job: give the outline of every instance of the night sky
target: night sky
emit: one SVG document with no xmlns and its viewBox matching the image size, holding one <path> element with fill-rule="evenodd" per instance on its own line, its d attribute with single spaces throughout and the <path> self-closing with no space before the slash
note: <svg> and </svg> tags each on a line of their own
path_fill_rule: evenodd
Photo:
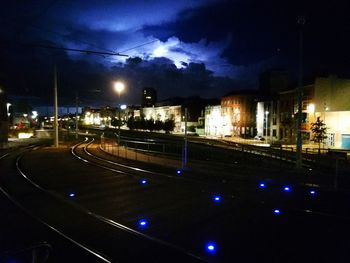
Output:
<svg viewBox="0 0 350 263">
<path fill-rule="evenodd" d="M 162 99 L 173 96 L 184 96 L 219 97 L 233 90 L 258 87 L 258 74 L 269 69 L 281 69 L 290 71 L 292 86 L 296 76 L 298 61 L 298 32 L 297 17 L 302 14 L 306 19 L 304 30 L 304 70 L 305 80 L 311 79 L 317 75 L 331 73 L 350 78 L 349 56 L 350 44 L 349 37 L 350 19 L 348 1 L 301 1 L 243 0 L 221 1 L 217 0 L 109 1 L 79 1 L 60 1 L 14 1 L 2 2 L 0 10 L 0 46 L 0 80 L 7 88 L 10 95 L 19 95 L 39 97 L 51 104 L 53 80 L 53 65 L 56 64 L 59 72 L 59 95 L 62 103 L 74 102 L 74 97 L 77 90 L 83 103 L 98 105 L 114 104 L 117 97 L 112 90 L 112 80 L 123 79 L 127 84 L 127 90 L 122 96 L 123 102 L 131 104 L 140 104 L 142 87 L 154 87 L 158 92 L 158 98 Z M 122 53 L 129 57 L 88 54 L 36 47 L 39 45 Z"/>
</svg>

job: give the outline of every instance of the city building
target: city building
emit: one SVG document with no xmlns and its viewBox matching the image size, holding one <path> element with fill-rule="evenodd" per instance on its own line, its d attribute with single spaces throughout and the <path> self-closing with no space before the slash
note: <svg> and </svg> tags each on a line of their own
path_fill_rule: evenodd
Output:
<svg viewBox="0 0 350 263">
<path fill-rule="evenodd" d="M 350 149 L 350 99 L 350 79 L 341 79 L 331 75 L 328 77 L 316 77 L 313 84 L 303 86 L 302 95 L 302 122 L 301 126 L 302 138 L 304 143 L 310 143 L 313 136 L 311 130 L 312 123 L 316 121 L 318 117 L 326 124 L 327 130 L 327 138 L 324 143 L 324 147 L 330 147 L 346 149 Z M 291 144 L 296 144 L 296 129 L 298 108 L 297 101 L 297 88 L 288 90 L 278 92 L 278 95 L 271 96 L 262 101 L 259 101 L 257 107 L 257 134 L 263 136 L 270 142 L 278 141 L 282 143 Z"/>
<path fill-rule="evenodd" d="M 165 100 L 158 102 L 155 108 L 160 107 L 164 107 L 175 106 L 181 108 L 177 108 L 180 116 L 180 120 L 175 119 L 175 127 L 174 132 L 179 132 L 183 133 L 185 130 L 185 109 L 187 109 L 187 127 L 194 131 L 195 130 L 200 132 L 198 133 L 202 133 L 204 126 L 203 120 L 205 119 L 204 113 L 205 111 L 205 107 L 209 105 L 213 105 L 218 104 L 218 99 L 204 99 L 197 96 L 193 96 L 191 97 L 185 97 L 187 98 L 179 97 L 169 98 Z"/>
<path fill-rule="evenodd" d="M 155 89 L 153 88 L 147 87 L 142 90 L 142 104 L 141 102 L 142 107 L 151 107 L 155 106 L 155 105 L 157 101 L 157 93 Z"/>
<path fill-rule="evenodd" d="M 256 133 L 256 117 L 258 97 L 258 91 L 254 90 L 241 90 L 232 92 L 226 95 L 221 98 L 221 107 L 223 123 L 222 125 L 224 126 L 223 130 L 225 134 L 223 135 L 228 135 L 246 137 L 253 137 Z"/>
<path fill-rule="evenodd" d="M 206 136 L 210 136 L 221 137 L 227 135 L 231 135 L 232 130 L 230 125 L 230 121 L 228 118 L 224 118 L 222 113 L 222 109 L 221 105 L 215 105 L 213 106 L 207 106 L 205 109 L 205 134 Z"/>
<path fill-rule="evenodd" d="M 294 111 L 290 110 L 289 106 L 282 108 L 286 105 L 280 102 L 281 98 L 284 99 L 282 94 L 286 93 L 285 99 L 289 99 L 291 94 L 294 99 L 294 91 L 289 91 L 289 77 L 287 71 L 275 69 L 273 70 L 269 70 L 259 75 L 259 98 L 256 110 L 256 135 L 263 137 L 270 143 L 281 140 L 283 137 L 283 133 L 280 127 L 281 123 L 281 119 L 285 115 L 289 117 L 293 115 L 294 117 Z"/>
<path fill-rule="evenodd" d="M 160 120 L 158 121 L 174 120 L 175 127 L 174 128 L 174 132 L 181 132 L 181 128 L 182 124 L 181 123 L 184 118 L 182 114 L 182 109 L 181 105 L 172 105 L 174 106 L 169 106 L 149 107 L 141 108 L 140 110 L 141 114 L 145 119 L 146 120 L 151 120 L 151 119 L 155 121 Z"/>
<path fill-rule="evenodd" d="M 313 123 L 318 117 L 326 123 L 327 131 L 327 138 L 325 144 L 326 146 L 346 149 L 350 149 L 350 79 L 342 79 L 330 74 L 329 78 L 321 77 L 315 79 L 313 104 L 310 108 L 310 119 Z"/>
<path fill-rule="evenodd" d="M 93 109 L 89 107 L 85 107 L 83 111 L 83 124 L 88 126 L 92 125 L 93 126 L 100 126 L 101 124 L 101 116 L 100 109 Z"/>
</svg>

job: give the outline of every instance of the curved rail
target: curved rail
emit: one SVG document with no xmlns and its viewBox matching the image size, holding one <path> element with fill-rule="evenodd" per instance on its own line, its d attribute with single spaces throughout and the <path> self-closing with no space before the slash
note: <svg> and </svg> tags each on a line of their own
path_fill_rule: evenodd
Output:
<svg viewBox="0 0 350 263">
<path fill-rule="evenodd" d="M 82 161 L 91 165 L 92 165 L 114 172 L 126 175 L 128 174 L 123 171 L 121 170 L 118 170 L 108 167 L 92 162 L 78 155 L 76 152 L 77 147 L 78 147 L 82 144 L 87 142 L 89 139 L 86 137 L 84 141 L 77 144 L 71 147 L 71 154 L 78 159 Z M 92 138 L 90 143 L 92 143 L 94 140 L 94 138 Z"/>
<path fill-rule="evenodd" d="M 25 207 L 12 196 L 2 187 L 0 185 L 0 190 L 8 199 L 22 210 L 33 218 L 53 231 L 65 239 L 76 245 L 85 251 L 89 253 L 103 261 L 108 263 L 112 263 L 113 262 L 101 253 L 84 245 L 72 238 L 62 232 L 53 226 L 43 220 L 34 214 L 28 209 Z M 30 179 L 21 169 L 19 163 L 24 154 L 25 153 L 21 153 L 16 159 L 16 168 L 20 175 L 28 181 L 33 186 L 46 194 L 53 196 L 57 198 L 57 196 L 45 189 L 40 186 Z"/>
<path fill-rule="evenodd" d="M 164 173 L 160 173 L 156 171 L 152 171 L 144 169 L 143 169 L 133 166 L 123 164 L 106 159 L 97 156 L 88 151 L 88 147 L 94 142 L 94 139 L 91 139 L 91 141 L 87 142 L 87 137 L 86 140 L 77 144 L 72 147 L 71 151 L 73 155 L 74 156 L 80 160 L 81 160 L 86 163 L 108 170 L 115 172 L 122 173 L 125 175 L 137 176 L 140 177 L 140 176 L 136 174 L 132 174 L 124 171 L 118 170 L 99 164 L 95 162 L 92 162 L 78 155 L 75 151 L 75 149 L 79 146 L 84 143 L 86 143 L 86 146 L 82 148 L 86 154 L 92 158 L 115 166 L 127 169 L 134 171 L 143 173 L 151 175 L 155 175 L 172 179 L 180 180 L 199 183 L 208 185 L 211 184 L 205 181 L 192 178 L 178 177 L 180 176 L 166 174 Z"/>
<path fill-rule="evenodd" d="M 90 156 L 91 157 L 101 161 L 105 162 L 122 167 L 129 169 L 132 169 L 136 171 L 146 172 L 146 173 L 164 176 L 166 176 L 170 178 L 178 179 L 187 180 L 204 184 L 210 184 L 210 183 L 199 180 L 193 179 L 174 176 L 164 174 L 150 171 L 141 169 L 135 167 L 122 164 L 107 160 L 94 155 L 90 152 L 88 151 L 88 147 L 95 141 L 93 140 L 89 141 L 85 147 L 84 145 L 84 152 Z M 345 220 L 350 220 L 350 217 L 329 213 L 300 208 L 294 208 L 292 210 L 304 213 L 305 214 L 313 214 L 326 217 L 330 217 L 337 218 Z"/>
<path fill-rule="evenodd" d="M 132 234 L 140 238 L 144 238 L 160 244 L 177 250 L 187 254 L 188 255 L 196 258 L 202 260 L 204 260 L 182 249 L 171 244 L 158 239 L 151 236 L 146 235 L 114 221 L 107 218 L 94 213 L 82 207 L 72 203 L 66 200 L 66 202 L 76 207 L 87 214 L 94 217 L 99 220 L 103 222 Z M 32 184 L 37 188 L 43 191 L 48 194 L 52 195 L 56 197 L 53 193 L 43 188 L 31 180 L 22 170 L 20 166 L 20 161 L 23 155 L 20 155 L 16 161 L 16 166 L 20 173 L 26 180 Z M 93 139 L 90 143 L 87 139 L 84 141 L 79 143 L 79 145 L 86 143 L 89 145 L 93 143 Z M 307 212 L 305 209 L 304 213 L 316 213 L 309 210 Z M 329 215 L 323 214 L 323 216 L 335 216 L 333 215 Z M 344 219 L 348 219 L 350 218 L 344 217 L 340 217 Z M 68 235 L 66 239 L 67 239 L 75 244 L 74 242 L 68 239 Z M 111 262 L 106 257 L 107 262 Z M 65 200 L 62 196 L 61 199 Z M 48 227 L 52 229 L 49 225 Z M 94 250 L 91 251 L 94 252 Z"/>
<path fill-rule="evenodd" d="M 115 221 L 93 212 L 79 205 L 66 200 L 66 199 L 54 193 L 43 188 L 32 180 L 24 173 L 20 167 L 19 163 L 21 159 L 22 155 L 17 158 L 16 163 L 16 167 L 20 174 L 30 183 L 34 186 L 47 194 L 64 201 L 80 211 L 100 221 L 124 231 L 125 231 L 139 238 L 143 238 L 156 243 L 165 247 L 171 248 L 188 256 L 194 259 L 200 260 L 202 262 L 207 262 L 202 258 L 193 254 L 185 249 L 152 236 L 143 233 L 126 226 Z M 43 223 L 56 232 L 60 234 L 75 244 L 79 246 L 85 250 L 93 254 L 106 262 L 112 262 L 100 253 L 95 251 L 94 250 L 83 245 L 67 236 L 55 228 L 43 222 Z M 71 149 L 72 154 L 79 159 L 85 162 L 111 171 L 115 171 L 120 172 L 117 170 L 93 163 L 79 156 L 74 152 L 75 148 L 84 143 L 87 143 L 88 139 L 89 138 L 85 138 L 85 140 L 73 146 Z M 93 139 L 88 143 L 91 143 L 95 140 Z M 41 222 L 41 220 L 33 215 L 36 218 Z M 127 173 L 122 172 L 126 175 Z"/>
</svg>

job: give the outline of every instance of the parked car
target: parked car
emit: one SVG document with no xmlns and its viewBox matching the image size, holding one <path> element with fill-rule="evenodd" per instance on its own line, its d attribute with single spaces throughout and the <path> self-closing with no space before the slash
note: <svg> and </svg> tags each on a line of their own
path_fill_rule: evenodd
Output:
<svg viewBox="0 0 350 263">
<path fill-rule="evenodd" d="M 258 136 L 258 135 L 254 137 L 254 140 L 264 141 L 266 139 L 262 136 Z"/>
</svg>

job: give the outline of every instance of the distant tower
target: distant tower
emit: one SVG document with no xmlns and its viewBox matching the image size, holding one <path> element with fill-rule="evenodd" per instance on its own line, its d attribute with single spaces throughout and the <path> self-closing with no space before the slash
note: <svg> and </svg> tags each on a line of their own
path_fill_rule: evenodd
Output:
<svg viewBox="0 0 350 263">
<path fill-rule="evenodd" d="M 157 100 L 157 94 L 155 89 L 148 87 L 147 87 L 142 90 L 142 107 L 153 107 L 155 104 Z"/>
</svg>

